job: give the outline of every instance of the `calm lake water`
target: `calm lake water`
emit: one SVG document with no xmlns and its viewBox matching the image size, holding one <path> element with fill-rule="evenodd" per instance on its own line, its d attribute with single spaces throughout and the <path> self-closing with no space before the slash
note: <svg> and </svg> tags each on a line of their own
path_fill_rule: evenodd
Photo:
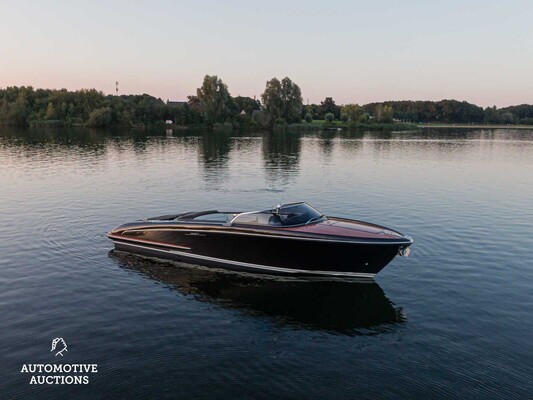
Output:
<svg viewBox="0 0 533 400">
<path fill-rule="evenodd" d="M 403 133 L 350 133 L 340 132 L 242 135 L 190 133 L 105 132 L 82 130 L 17 130 L 0 127 L 0 344 L 0 398 L 8 398 L 198 398 L 318 398 L 482 398 L 521 399 L 533 397 L 533 139 L 533 130 L 426 130 Z M 293 200 L 305 200 L 326 214 L 366 220 L 392 227 L 415 238 L 410 259 L 396 259 L 377 276 L 376 284 L 336 281 L 278 279 L 212 271 L 185 265 L 160 263 L 114 252 L 105 232 L 124 222 L 160 214 L 207 209 L 258 209 Z M 20 373 L 23 363 L 98 363 L 98 373 L 90 375 L 89 385 L 29 385 L 31 374 Z M 69 349 L 61 359 L 50 352 L 51 340 L 64 337 Z"/>
</svg>

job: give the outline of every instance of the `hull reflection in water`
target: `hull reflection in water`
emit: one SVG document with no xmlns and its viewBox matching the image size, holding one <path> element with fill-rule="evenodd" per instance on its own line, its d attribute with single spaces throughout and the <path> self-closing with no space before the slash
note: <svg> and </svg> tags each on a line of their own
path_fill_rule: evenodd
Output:
<svg viewBox="0 0 533 400">
<path fill-rule="evenodd" d="M 137 272 L 148 278 L 167 285 L 184 295 L 194 296 L 197 300 L 211 303 L 227 309 L 237 310 L 248 315 L 267 316 L 273 318 L 275 323 L 297 329 L 315 330 L 348 335 L 369 335 L 395 330 L 398 324 L 406 321 L 402 310 L 394 305 L 385 295 L 380 286 L 372 280 L 365 282 L 358 281 L 305 279 L 270 277 L 197 267 L 175 262 L 166 262 L 113 250 L 108 253 L 111 258 L 115 259 L 120 267 Z"/>
</svg>

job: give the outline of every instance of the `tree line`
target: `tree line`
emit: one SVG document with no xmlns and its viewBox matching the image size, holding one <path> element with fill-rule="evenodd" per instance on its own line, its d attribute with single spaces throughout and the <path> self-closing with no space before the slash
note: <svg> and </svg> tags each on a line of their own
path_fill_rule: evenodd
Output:
<svg viewBox="0 0 533 400">
<path fill-rule="evenodd" d="M 94 89 L 84 89 L 76 91 L 40 89 L 25 86 L 0 88 L 0 124 L 24 126 L 31 125 L 80 125 L 98 127 L 123 126 L 146 126 L 171 122 L 178 125 L 190 126 L 197 125 L 242 127 L 246 126 L 271 127 L 278 125 L 301 123 L 311 123 L 315 120 L 324 120 L 327 124 L 336 121 L 355 124 L 405 122 L 422 123 L 529 124 L 533 124 L 533 105 L 524 104 L 502 108 L 491 107 L 483 108 L 465 101 L 450 100 L 432 101 L 389 101 L 362 105 L 352 104 L 337 105 L 331 96 L 318 104 L 304 105 L 300 87 L 288 77 L 281 79 L 274 78 L 268 81 L 259 99 L 241 96 L 232 97 L 227 86 L 219 77 L 206 75 L 195 95 L 188 96 L 187 102 L 169 102 L 146 94 L 138 95 L 106 95 Z"/>
<path fill-rule="evenodd" d="M 516 124 L 533 125 L 533 105 L 527 104 L 498 108 L 496 106 L 484 108 L 465 101 L 452 100 L 430 101 L 390 101 L 370 103 L 361 106 L 357 104 L 336 105 L 332 97 L 328 97 L 319 104 L 312 104 L 305 107 L 306 113 L 302 117 L 307 120 L 316 119 L 365 122 L 372 120 L 379 122 L 390 122 L 397 121 L 417 123 L 496 124 Z"/>
</svg>

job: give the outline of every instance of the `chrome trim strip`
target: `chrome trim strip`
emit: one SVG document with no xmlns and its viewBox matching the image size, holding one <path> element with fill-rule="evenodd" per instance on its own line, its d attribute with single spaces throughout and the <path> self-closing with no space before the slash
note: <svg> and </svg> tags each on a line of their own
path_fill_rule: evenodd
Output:
<svg viewBox="0 0 533 400">
<path fill-rule="evenodd" d="M 106 235 L 112 240 L 116 240 L 121 241 L 119 240 L 130 241 L 153 244 L 153 245 L 160 246 L 171 247 L 186 250 L 191 250 L 191 248 L 189 247 L 170 244 L 165 243 L 161 242 L 145 240 L 141 239 L 131 238 L 121 236 L 110 234 Z"/>
<path fill-rule="evenodd" d="M 128 246 L 137 247 L 160 252 L 181 255 L 185 257 L 195 258 L 204 260 L 236 265 L 250 268 L 266 270 L 277 272 L 319 275 L 339 276 L 373 278 L 376 274 L 365 273 L 347 272 L 331 271 L 309 270 L 291 269 L 289 268 L 275 267 L 242 262 L 222 259 L 177 251 L 171 250 L 166 250 L 119 241 L 119 243 Z"/>
<path fill-rule="evenodd" d="M 243 235 L 285 239 L 315 241 L 341 243 L 358 244 L 395 245 L 408 245 L 412 244 L 412 240 L 407 242 L 405 241 L 387 241 L 383 240 L 371 241 L 343 240 L 315 238 L 306 237 L 271 235 L 241 232 L 234 232 L 226 230 L 216 231 L 218 230 L 198 230 L 181 227 L 177 227 L 175 228 L 149 228 L 150 231 L 180 231 L 206 233 L 222 233 Z M 144 231 L 144 228 L 138 228 L 134 229 L 124 229 L 124 232 L 133 232 Z"/>
<path fill-rule="evenodd" d="M 243 215 L 251 214 L 260 213 L 265 210 L 258 210 L 260 211 L 256 211 L 242 212 L 238 214 L 232 219 L 230 220 L 228 224 L 231 226 L 232 225 L 234 220 L 240 216 Z"/>
</svg>

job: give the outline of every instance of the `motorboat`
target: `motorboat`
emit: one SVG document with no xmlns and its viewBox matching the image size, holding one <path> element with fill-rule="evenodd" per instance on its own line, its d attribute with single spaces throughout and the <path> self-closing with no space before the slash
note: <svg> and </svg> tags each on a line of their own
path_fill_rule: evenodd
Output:
<svg viewBox="0 0 533 400">
<path fill-rule="evenodd" d="M 274 208 L 260 211 L 232 212 L 213 210 L 159 216 L 120 225 L 107 234 L 113 242 L 117 251 L 123 251 L 156 258 L 167 259 L 213 267 L 247 272 L 272 274 L 372 278 L 397 256 L 409 256 L 409 246 L 414 242 L 411 238 L 389 228 L 357 220 L 326 216 L 304 202 L 281 204 Z"/>
</svg>

